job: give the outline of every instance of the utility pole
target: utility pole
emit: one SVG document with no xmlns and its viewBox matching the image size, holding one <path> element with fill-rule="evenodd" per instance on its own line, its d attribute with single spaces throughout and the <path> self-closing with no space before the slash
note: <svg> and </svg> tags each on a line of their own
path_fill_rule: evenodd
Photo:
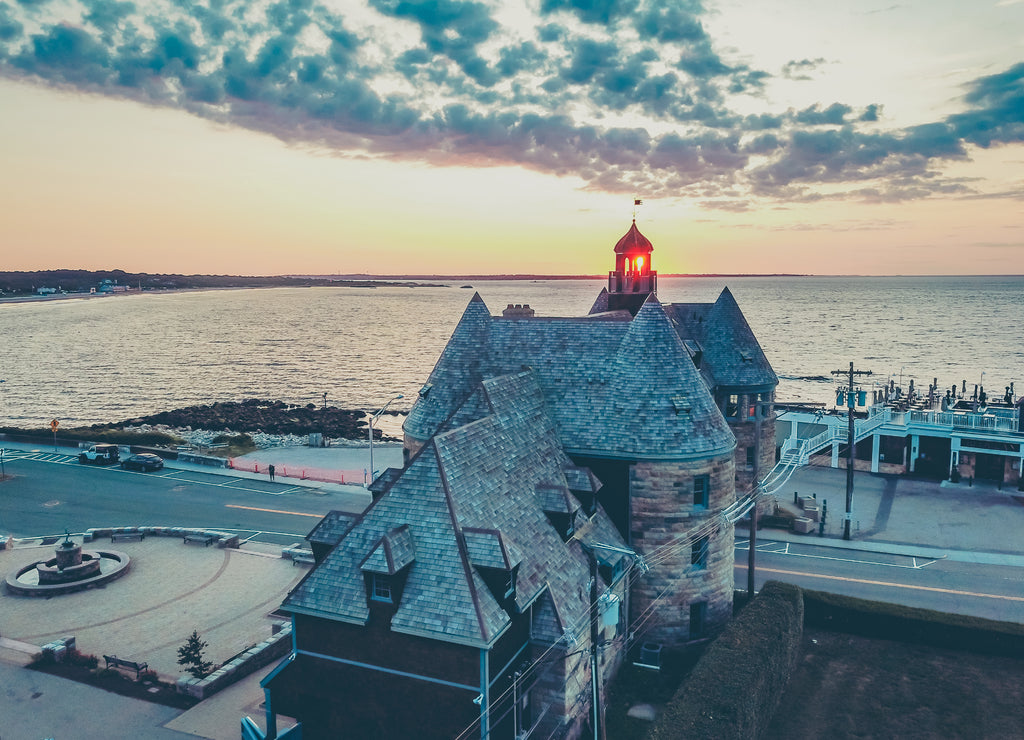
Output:
<svg viewBox="0 0 1024 740">
<path fill-rule="evenodd" d="M 760 466 L 759 462 L 761 446 L 761 405 L 759 401 L 755 406 L 754 445 L 753 491 L 754 501 L 750 513 L 750 526 L 748 544 L 748 560 L 747 593 L 750 599 L 754 598 L 755 588 L 756 547 L 758 520 L 758 495 L 757 490 L 760 484 L 759 479 Z"/>
<path fill-rule="evenodd" d="M 855 436 L 854 411 L 856 400 L 854 394 L 854 375 L 871 375 L 872 371 L 855 371 L 853 362 L 850 362 L 849 370 L 835 370 L 830 374 L 837 375 L 848 375 L 847 403 L 848 413 L 848 448 L 846 494 L 846 509 L 844 523 L 843 540 L 851 540 L 850 532 L 852 512 L 853 479 L 855 455 Z"/>
<path fill-rule="evenodd" d="M 602 720 L 603 710 L 600 691 L 600 665 L 598 645 L 599 641 L 598 614 L 598 570 L 596 553 L 588 549 L 591 575 L 590 594 L 590 613 L 591 653 L 593 721 L 594 740 L 604 740 L 604 724 Z"/>
</svg>

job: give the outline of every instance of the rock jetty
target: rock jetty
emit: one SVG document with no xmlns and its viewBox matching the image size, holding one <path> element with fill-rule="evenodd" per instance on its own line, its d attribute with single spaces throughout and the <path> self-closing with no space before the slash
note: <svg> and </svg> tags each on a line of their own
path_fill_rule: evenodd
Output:
<svg viewBox="0 0 1024 740">
<path fill-rule="evenodd" d="M 241 402 L 222 402 L 185 408 L 127 420 L 114 424 L 96 425 L 103 428 L 139 427 L 143 425 L 162 426 L 174 429 L 206 430 L 215 432 L 260 433 L 279 436 L 290 435 L 302 436 L 317 432 L 322 433 L 326 438 L 361 440 L 367 437 L 366 412 L 359 410 L 346 410 L 328 406 L 324 408 L 311 403 L 304 406 L 291 405 L 283 402 L 257 399 L 248 399 Z M 375 438 L 381 438 L 380 430 L 375 429 Z"/>
</svg>

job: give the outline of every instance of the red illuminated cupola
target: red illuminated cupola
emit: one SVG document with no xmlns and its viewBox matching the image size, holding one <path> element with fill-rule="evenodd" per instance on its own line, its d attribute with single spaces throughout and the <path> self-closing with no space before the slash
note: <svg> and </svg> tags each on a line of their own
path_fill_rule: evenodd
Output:
<svg viewBox="0 0 1024 740">
<path fill-rule="evenodd" d="M 629 230 L 617 243 L 614 250 L 616 257 L 615 270 L 609 273 L 608 283 L 609 309 L 627 309 L 634 315 L 639 311 L 649 295 L 657 291 L 657 272 L 652 269 L 651 254 L 653 250 L 652 243 L 639 231 L 634 220 Z"/>
</svg>

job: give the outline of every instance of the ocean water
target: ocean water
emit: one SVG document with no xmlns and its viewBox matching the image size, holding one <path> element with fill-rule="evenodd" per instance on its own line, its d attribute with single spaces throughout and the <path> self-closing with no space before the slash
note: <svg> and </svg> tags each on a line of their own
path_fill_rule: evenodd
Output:
<svg viewBox="0 0 1024 740">
<path fill-rule="evenodd" d="M 174 408 L 257 397 L 301 404 L 328 404 L 344 408 L 375 410 L 395 394 L 405 394 L 392 408 L 408 410 L 475 290 L 495 316 L 509 303 L 529 303 L 540 316 L 585 315 L 604 283 L 599 280 L 478 281 L 469 289 L 456 282 L 447 287 L 316 288 L 249 289 L 136 295 L 0 304 L 0 425 L 41 426 L 56 418 L 65 426 L 119 421 Z M 661 278 L 658 295 L 666 302 L 712 302 L 728 284 L 780 379 L 779 400 L 834 403 L 833 370 L 872 370 L 864 385 L 884 384 L 892 377 L 905 387 L 911 378 L 922 390 L 937 377 L 941 388 L 966 381 L 969 391 L 982 380 L 990 394 L 1000 395 L 1013 380 L 1018 395 L 1024 394 L 1024 277 L 760 278 Z"/>
</svg>

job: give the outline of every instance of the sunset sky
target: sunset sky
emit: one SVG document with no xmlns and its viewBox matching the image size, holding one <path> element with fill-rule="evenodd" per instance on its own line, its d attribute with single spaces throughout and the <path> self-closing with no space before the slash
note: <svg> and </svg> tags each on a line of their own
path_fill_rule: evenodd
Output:
<svg viewBox="0 0 1024 740">
<path fill-rule="evenodd" d="M 611 247 L 629 227 L 635 197 L 643 200 L 637 223 L 654 244 L 654 267 L 662 273 L 1024 274 L 1024 0 L 776 0 L 528 0 L 524 2 L 440 0 L 120 1 L 3 0 L 0 8 L 0 271 L 69 268 L 154 272 L 256 274 L 604 273 L 611 265 Z"/>
</svg>

